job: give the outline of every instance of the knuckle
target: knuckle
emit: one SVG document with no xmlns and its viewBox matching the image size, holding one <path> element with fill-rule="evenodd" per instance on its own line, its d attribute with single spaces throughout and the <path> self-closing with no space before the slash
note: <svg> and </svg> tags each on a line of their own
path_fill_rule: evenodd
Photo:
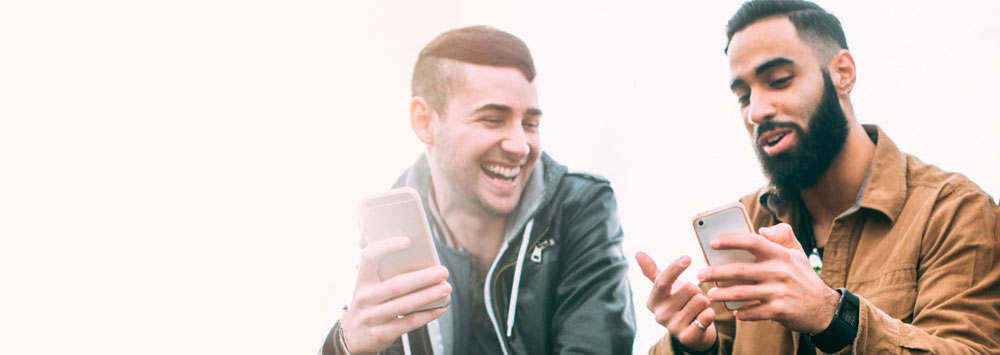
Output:
<svg viewBox="0 0 1000 355">
<path fill-rule="evenodd" d="M 655 311 L 654 312 L 654 317 L 658 323 L 663 324 L 667 324 L 670 320 L 670 314 L 663 309 L 659 309 Z"/>
<path fill-rule="evenodd" d="M 780 270 L 775 273 L 776 279 L 782 282 L 786 282 L 790 280 L 791 276 L 789 272 L 785 270 Z"/>
<path fill-rule="evenodd" d="M 385 283 L 381 285 L 382 292 L 383 291 L 393 295 L 397 295 L 403 293 L 403 289 L 399 284 L 395 283 Z"/>
<path fill-rule="evenodd" d="M 703 309 L 710 306 L 710 302 L 707 297 L 703 295 L 699 295 L 697 296 L 692 298 L 691 303 L 698 309 Z"/>
<path fill-rule="evenodd" d="M 779 308 L 778 308 L 771 312 L 770 313 L 770 318 L 778 319 L 782 319 L 786 317 L 787 313 L 783 310 Z"/>
<path fill-rule="evenodd" d="M 370 303 L 371 296 L 371 292 L 366 288 L 358 288 L 355 293 L 352 308 L 364 307 L 366 305 Z"/>
</svg>

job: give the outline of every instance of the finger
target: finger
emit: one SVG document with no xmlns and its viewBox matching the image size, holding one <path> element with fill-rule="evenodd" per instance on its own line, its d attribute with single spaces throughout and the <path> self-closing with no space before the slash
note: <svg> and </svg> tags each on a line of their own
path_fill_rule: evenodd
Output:
<svg viewBox="0 0 1000 355">
<path fill-rule="evenodd" d="M 433 266 L 427 268 L 394 276 L 384 281 L 368 285 L 361 290 L 357 302 L 363 305 L 376 304 L 380 304 L 385 302 L 443 282 L 448 278 L 448 270 L 442 266 Z"/>
<path fill-rule="evenodd" d="M 714 324 L 715 315 L 715 311 L 712 307 L 708 307 L 701 311 L 695 318 L 700 321 L 706 328 L 707 331 L 710 327 Z"/>
<path fill-rule="evenodd" d="M 450 295 L 452 291 L 451 285 L 446 282 L 441 283 L 393 299 L 371 308 L 371 317 L 376 321 L 383 320 L 387 321 L 396 318 L 401 315 L 412 313 L 429 304 L 440 300 Z"/>
<path fill-rule="evenodd" d="M 733 281 L 745 283 L 749 282 L 752 283 L 763 281 L 767 279 L 769 274 L 763 265 L 755 263 L 730 263 L 710 266 L 700 271 L 697 276 L 700 282 L 718 282 Z"/>
<path fill-rule="evenodd" d="M 383 334 L 385 339 L 395 339 L 430 322 L 444 314 L 448 308 L 430 310 L 414 313 L 392 320 L 381 326 L 376 328 L 374 332 Z"/>
<path fill-rule="evenodd" d="M 658 269 L 656 264 L 654 260 L 644 252 L 640 251 L 635 254 L 635 258 L 644 276 L 645 276 L 651 281 L 655 281 L 655 279 L 660 270 Z"/>
<path fill-rule="evenodd" d="M 772 242 L 789 249 L 793 249 L 804 250 L 798 241 L 791 226 L 786 223 L 781 223 L 770 227 L 763 227 L 759 229 L 759 234 Z"/>
<path fill-rule="evenodd" d="M 700 341 L 704 342 L 708 338 L 714 338 L 715 335 L 714 322 L 715 313 L 713 308 L 707 307 L 700 312 L 687 324 L 675 334 L 682 343 L 694 343 Z"/>
<path fill-rule="evenodd" d="M 410 237 L 391 237 L 371 243 L 362 250 L 361 260 L 358 270 L 358 284 L 368 283 L 372 283 L 380 281 L 378 274 L 378 266 L 382 258 L 393 253 L 407 249 L 411 243 Z"/>
<path fill-rule="evenodd" d="M 652 311 L 657 322 L 666 327 L 670 331 L 674 330 L 677 324 L 676 319 L 678 317 L 677 313 L 694 297 L 700 294 L 700 289 L 696 286 L 690 283 L 684 282 L 678 282 L 673 287 L 671 294 L 658 300 L 651 297 L 647 304 L 647 308 Z"/>
<path fill-rule="evenodd" d="M 770 298 L 771 294 L 764 285 L 733 285 L 731 286 L 712 288 L 707 292 L 707 296 L 710 301 L 715 302 L 744 301 L 759 300 L 765 301 Z"/>
<path fill-rule="evenodd" d="M 683 307 L 682 309 L 677 312 L 673 320 L 674 324 L 674 329 L 681 330 L 692 324 L 698 315 L 707 308 L 711 308 L 709 299 L 703 295 L 699 293 L 690 298 Z M 706 327 L 708 325 L 703 323 Z"/>
<path fill-rule="evenodd" d="M 672 290 L 671 289 L 678 277 L 690 264 L 691 260 L 686 256 L 682 256 L 674 261 L 656 276 L 650 298 L 651 301 L 660 301 L 670 296 Z"/>
<path fill-rule="evenodd" d="M 766 302 L 757 302 L 759 303 L 746 304 L 739 309 L 734 311 L 734 316 L 738 319 L 744 321 L 755 321 L 768 320 L 772 319 L 772 314 L 770 305 Z"/>
<path fill-rule="evenodd" d="M 737 234 L 727 234 L 721 235 L 710 242 L 710 246 L 714 249 L 719 250 L 746 250 L 755 256 L 759 262 L 759 260 L 769 259 L 779 255 L 781 246 L 774 243 L 769 240 L 752 233 L 741 233 Z"/>
</svg>

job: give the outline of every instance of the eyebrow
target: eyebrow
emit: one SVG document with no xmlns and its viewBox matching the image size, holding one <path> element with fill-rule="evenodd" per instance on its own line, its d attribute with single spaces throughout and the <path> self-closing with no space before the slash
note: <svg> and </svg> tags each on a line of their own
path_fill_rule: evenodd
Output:
<svg viewBox="0 0 1000 355">
<path fill-rule="evenodd" d="M 769 70 L 775 67 L 785 65 L 794 64 L 794 62 L 790 59 L 782 57 L 778 57 L 770 60 L 758 66 L 754 71 L 754 76 L 759 76 Z M 745 82 L 741 79 L 737 78 L 732 81 L 730 87 L 731 90 L 735 90 L 736 86 L 745 86 Z"/>
<path fill-rule="evenodd" d="M 510 106 L 498 104 L 486 104 L 472 111 L 472 113 L 476 113 L 484 111 L 496 111 L 501 113 L 508 114 L 513 113 L 513 110 Z M 542 110 L 535 108 L 530 108 L 526 110 L 525 114 L 528 115 L 538 116 L 542 115 Z"/>
</svg>

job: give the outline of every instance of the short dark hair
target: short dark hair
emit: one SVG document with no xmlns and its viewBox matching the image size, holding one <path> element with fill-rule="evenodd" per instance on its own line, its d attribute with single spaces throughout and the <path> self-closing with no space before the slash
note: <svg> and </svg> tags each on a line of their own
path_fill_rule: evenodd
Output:
<svg viewBox="0 0 1000 355">
<path fill-rule="evenodd" d="M 411 83 L 412 95 L 423 97 L 434 110 L 443 115 L 450 94 L 461 85 L 464 78 L 456 69 L 451 61 L 455 61 L 475 64 L 514 68 L 520 71 L 528 81 L 532 82 L 536 75 L 532 57 L 526 44 L 519 38 L 509 33 L 487 26 L 470 26 L 449 31 L 440 35 L 423 48 L 416 62 Z"/>
<path fill-rule="evenodd" d="M 815 49 L 829 48 L 834 49 L 848 49 L 846 38 L 840 22 L 835 16 L 827 12 L 821 7 L 813 2 L 801 0 L 757 0 L 745 2 L 727 23 L 727 41 L 725 52 L 728 53 L 729 44 L 735 34 L 750 25 L 765 18 L 780 16 L 787 17 L 794 26 L 800 39 L 809 44 Z"/>
</svg>

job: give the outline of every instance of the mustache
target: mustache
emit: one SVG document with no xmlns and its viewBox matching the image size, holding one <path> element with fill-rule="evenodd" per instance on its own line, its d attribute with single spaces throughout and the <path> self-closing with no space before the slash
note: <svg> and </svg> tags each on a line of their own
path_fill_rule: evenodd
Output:
<svg viewBox="0 0 1000 355">
<path fill-rule="evenodd" d="M 794 129 L 798 131 L 803 131 L 802 127 L 796 123 L 792 122 L 784 122 L 766 121 L 761 124 L 757 127 L 755 139 L 759 137 L 768 131 L 775 129 L 782 128 L 789 128 Z"/>
</svg>

